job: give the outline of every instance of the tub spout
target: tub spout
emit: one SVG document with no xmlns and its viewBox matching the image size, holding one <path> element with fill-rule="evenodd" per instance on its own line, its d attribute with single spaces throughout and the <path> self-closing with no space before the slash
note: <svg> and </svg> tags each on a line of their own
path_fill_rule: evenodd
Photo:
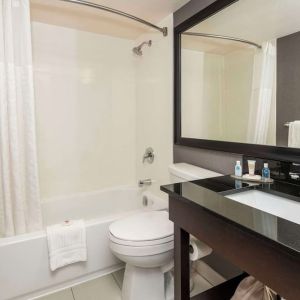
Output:
<svg viewBox="0 0 300 300">
<path fill-rule="evenodd" d="M 140 187 L 144 187 L 142 186 L 148 185 L 148 186 L 152 184 L 152 179 L 145 179 L 143 180 L 139 180 L 138 184 L 139 186 Z"/>
</svg>

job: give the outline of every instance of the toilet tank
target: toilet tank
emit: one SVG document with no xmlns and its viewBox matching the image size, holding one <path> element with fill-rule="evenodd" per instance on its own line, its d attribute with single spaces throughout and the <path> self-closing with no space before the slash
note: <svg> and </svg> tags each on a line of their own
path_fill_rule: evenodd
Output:
<svg viewBox="0 0 300 300">
<path fill-rule="evenodd" d="M 169 166 L 169 170 L 170 178 L 171 183 L 190 181 L 200 179 L 210 178 L 213 177 L 222 176 L 222 174 L 203 168 L 195 166 L 190 164 L 184 163 L 174 163 Z"/>
</svg>

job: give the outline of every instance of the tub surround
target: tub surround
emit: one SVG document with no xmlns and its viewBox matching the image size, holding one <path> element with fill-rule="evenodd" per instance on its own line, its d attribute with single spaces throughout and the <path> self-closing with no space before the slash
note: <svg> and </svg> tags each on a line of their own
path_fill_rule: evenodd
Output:
<svg viewBox="0 0 300 300">
<path fill-rule="evenodd" d="M 160 184 L 151 186 L 152 192 L 159 192 L 159 185 L 168 183 L 168 165 L 173 162 L 172 145 L 172 119 L 173 87 L 172 83 L 173 61 L 173 35 L 163 36 L 152 31 L 146 32 L 134 40 L 99 34 L 61 26 L 46 24 L 46 20 L 32 21 L 34 77 L 36 100 L 37 130 L 39 169 L 42 201 L 53 198 L 91 192 L 118 186 L 136 184 L 138 179 L 151 178 Z M 132 53 L 132 48 L 146 40 L 152 40 L 152 47 L 145 49 L 143 57 L 138 57 Z M 153 147 L 157 156 L 154 164 L 142 163 L 142 157 L 148 146 Z M 172 29 L 173 25 L 173 16 L 169 15 L 156 25 Z M 117 172 L 110 166 L 116 166 L 124 172 Z"/>
<path fill-rule="evenodd" d="M 218 253 L 244 271 L 252 275 L 281 294 L 281 296 L 291 300 L 296 299 L 300 293 L 299 281 L 300 271 L 300 224 L 288 220 L 232 200 L 226 197 L 240 195 L 244 192 L 255 191 L 271 196 L 279 196 L 293 201 L 300 202 L 300 186 L 275 180 L 274 184 L 252 184 L 238 182 L 229 176 L 213 178 L 169 185 L 160 188 L 169 194 L 170 219 L 175 223 L 175 287 L 176 299 L 181 300 L 189 299 L 188 292 L 188 257 L 189 232 L 203 241 Z M 201 295 L 196 299 L 203 299 Z"/>
<path fill-rule="evenodd" d="M 40 189 L 42 202 L 49 198 L 88 192 L 123 185 L 132 185 L 136 183 L 136 172 L 135 168 L 136 158 L 136 129 L 135 112 L 136 108 L 135 93 L 135 64 L 131 49 L 135 46 L 135 42 L 131 40 L 102 35 L 38 22 L 32 22 L 32 37 L 37 133 L 37 143 Z M 124 172 L 115 172 L 113 165 L 119 167 Z"/>
</svg>

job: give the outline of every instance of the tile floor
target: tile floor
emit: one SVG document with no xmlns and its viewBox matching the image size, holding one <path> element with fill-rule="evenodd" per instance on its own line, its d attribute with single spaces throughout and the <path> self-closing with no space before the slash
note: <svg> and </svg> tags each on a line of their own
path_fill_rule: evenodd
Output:
<svg viewBox="0 0 300 300">
<path fill-rule="evenodd" d="M 122 271 L 120 271 L 113 274 L 114 275 L 109 275 L 93 280 L 71 288 L 40 298 L 38 300 L 121 300 L 121 291 L 120 287 L 122 284 Z"/>
<path fill-rule="evenodd" d="M 50 295 L 43 297 L 39 298 L 39 300 L 121 300 L 121 289 L 123 281 L 124 271 L 123 269 L 112 274 L 96 279 Z M 191 293 L 191 296 L 194 296 L 210 288 L 214 285 L 217 285 L 223 282 L 225 279 L 218 274 L 212 269 L 201 261 L 194 265 L 195 269 L 193 273 L 194 283 L 194 287 Z"/>
</svg>

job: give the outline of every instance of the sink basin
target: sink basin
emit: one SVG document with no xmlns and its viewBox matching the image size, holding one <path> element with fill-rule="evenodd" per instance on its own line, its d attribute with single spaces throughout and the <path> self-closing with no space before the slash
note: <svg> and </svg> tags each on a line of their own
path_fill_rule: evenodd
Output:
<svg viewBox="0 0 300 300">
<path fill-rule="evenodd" d="M 298 202 L 282 197 L 259 191 L 260 190 L 251 190 L 239 193 L 225 196 L 230 199 L 249 206 L 276 216 L 293 222 L 299 224 L 300 224 L 300 202 Z"/>
</svg>

